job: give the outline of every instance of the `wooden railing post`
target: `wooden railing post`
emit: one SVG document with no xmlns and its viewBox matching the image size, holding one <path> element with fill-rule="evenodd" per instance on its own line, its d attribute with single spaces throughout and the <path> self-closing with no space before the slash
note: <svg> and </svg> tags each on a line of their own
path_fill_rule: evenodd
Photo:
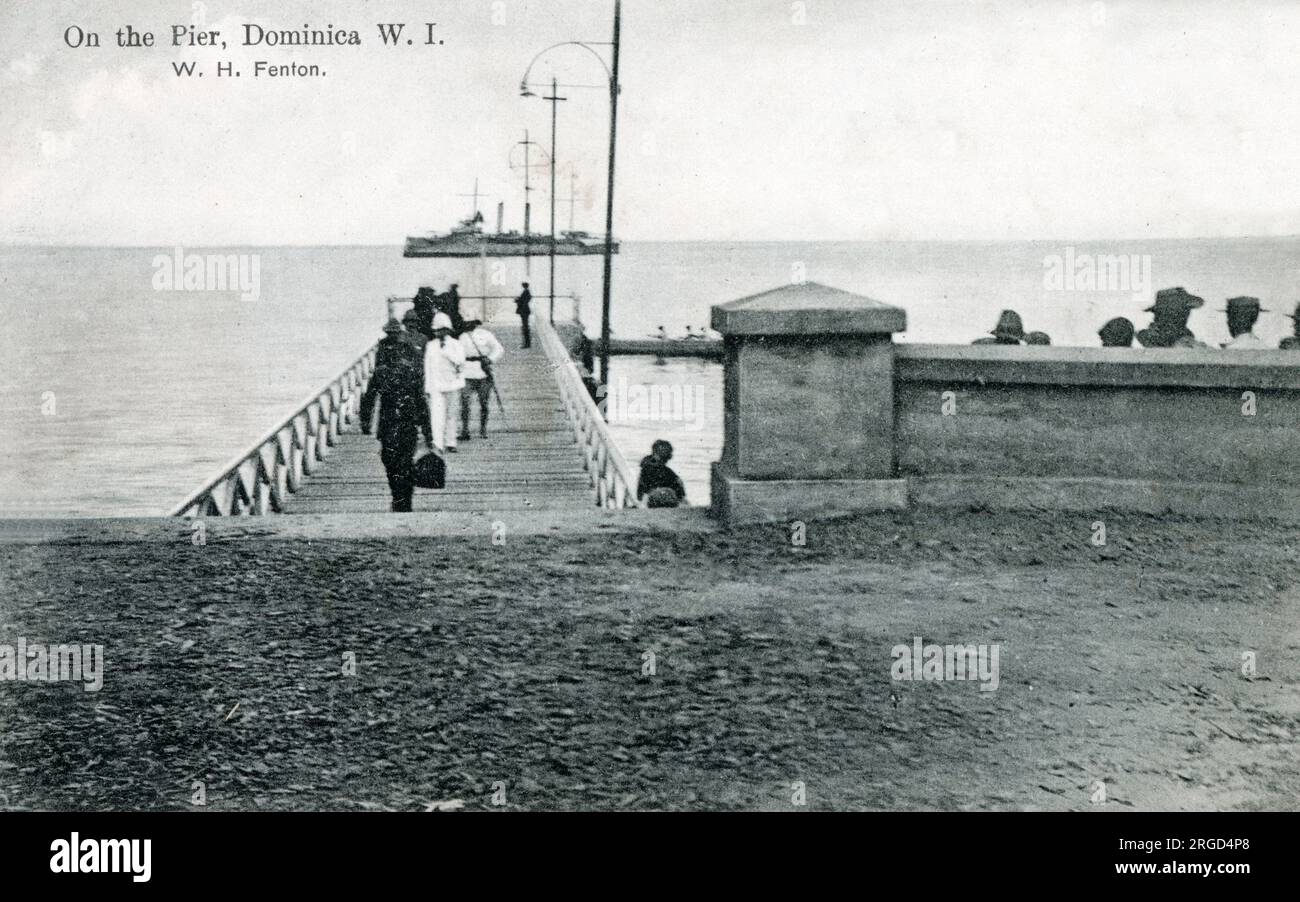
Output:
<svg viewBox="0 0 1300 902">
<path fill-rule="evenodd" d="M 558 385 L 563 406 L 574 430 L 575 440 L 589 476 L 597 507 L 638 507 L 639 503 L 635 496 L 635 477 L 611 436 L 602 414 L 587 390 L 575 363 L 551 324 L 545 317 L 535 315 L 533 329 L 550 363 Z"/>
</svg>

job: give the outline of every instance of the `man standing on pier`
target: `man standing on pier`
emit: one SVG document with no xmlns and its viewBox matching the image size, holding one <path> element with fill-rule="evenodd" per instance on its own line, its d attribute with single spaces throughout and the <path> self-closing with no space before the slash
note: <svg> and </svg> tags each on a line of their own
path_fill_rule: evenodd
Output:
<svg viewBox="0 0 1300 902">
<path fill-rule="evenodd" d="M 433 444 L 440 453 L 457 451 L 456 417 L 460 394 L 465 385 L 463 371 L 466 364 L 466 356 L 461 342 L 452 335 L 452 322 L 445 313 L 437 313 L 433 321 L 434 338 L 426 345 L 424 363 L 425 390 L 428 394 L 433 433 Z"/>
<path fill-rule="evenodd" d="M 382 461 L 385 468 L 392 498 L 391 510 L 395 513 L 411 513 L 414 490 L 412 467 L 421 431 L 428 446 L 432 449 L 433 439 L 428 406 L 425 399 L 422 354 L 408 339 L 400 323 L 391 319 L 385 328 L 386 336 L 380 343 L 373 375 L 361 402 L 362 434 L 371 435 L 373 411 L 377 399 L 380 407 L 378 427 Z"/>
<path fill-rule="evenodd" d="M 461 313 L 458 284 L 453 283 L 443 298 L 444 310 L 452 321 L 453 327 L 453 334 L 459 337 L 465 327 L 465 323 Z"/>
<path fill-rule="evenodd" d="M 532 298 L 529 283 L 522 283 L 523 291 L 515 301 L 517 312 L 520 318 L 523 338 L 522 348 L 526 349 L 531 347 L 531 332 L 530 328 L 531 302 Z"/>
<path fill-rule="evenodd" d="M 493 367 L 505 354 L 504 348 L 492 332 L 484 328 L 480 320 L 472 319 L 465 322 L 465 329 L 460 338 L 467 359 L 464 374 L 466 387 L 461 394 L 461 441 L 470 441 L 471 395 L 477 396 L 479 404 L 480 426 L 480 438 L 487 438 L 487 426 L 490 409 L 489 403 L 494 387 Z"/>
<path fill-rule="evenodd" d="M 413 310 L 418 318 L 419 329 L 426 339 L 432 338 L 433 333 L 432 326 L 433 317 L 437 311 L 436 307 L 437 295 L 433 288 L 425 286 L 419 289 L 413 301 Z"/>
</svg>

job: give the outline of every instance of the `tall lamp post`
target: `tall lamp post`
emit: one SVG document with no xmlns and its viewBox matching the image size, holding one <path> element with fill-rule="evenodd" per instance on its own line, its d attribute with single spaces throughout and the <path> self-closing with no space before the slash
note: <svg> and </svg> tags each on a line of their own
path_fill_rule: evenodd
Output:
<svg viewBox="0 0 1300 902">
<path fill-rule="evenodd" d="M 619 79 L 621 42 L 621 0 L 615 0 L 612 43 L 570 41 L 556 44 L 541 51 L 528 66 L 521 84 L 521 95 L 527 97 L 536 96 L 531 89 L 529 78 L 533 67 L 545 54 L 560 47 L 575 46 L 587 50 L 601 65 L 607 76 L 610 101 L 610 114 L 606 224 L 604 250 L 601 339 L 600 346 L 600 382 L 608 383 L 609 362 L 612 262 L 614 240 L 613 231 L 617 137 L 618 103 L 621 88 Z M 595 50 L 594 46 L 608 46 L 612 48 L 612 66 Z M 552 81 L 552 96 L 556 96 L 559 88 L 583 88 L 596 87 L 589 85 L 559 85 Z M 552 253 L 554 249 L 554 234 L 552 234 Z M 553 174 L 555 163 L 553 154 Z"/>
<path fill-rule="evenodd" d="M 549 271 L 550 275 L 549 314 L 550 321 L 554 323 L 555 289 L 555 249 L 556 245 L 555 216 L 555 185 L 557 128 L 558 116 L 558 103 L 569 99 L 559 96 L 557 79 L 553 78 L 550 89 L 550 95 L 541 97 L 552 104 L 551 137 L 550 218 Z M 538 96 L 529 88 L 526 78 L 521 87 L 521 96 L 526 97 Z"/>
</svg>

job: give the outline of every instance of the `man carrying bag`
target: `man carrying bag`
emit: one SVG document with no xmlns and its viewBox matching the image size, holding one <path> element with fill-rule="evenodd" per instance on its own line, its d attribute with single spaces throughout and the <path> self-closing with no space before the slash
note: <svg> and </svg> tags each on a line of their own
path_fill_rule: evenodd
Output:
<svg viewBox="0 0 1300 902">
<path fill-rule="evenodd" d="M 374 372 L 360 404 L 362 433 L 370 436 L 375 405 L 379 401 L 378 435 L 381 446 L 381 458 L 386 472 L 392 498 L 391 510 L 395 513 L 411 513 L 415 485 L 414 456 L 422 432 L 427 446 L 433 447 L 433 435 L 425 393 L 422 354 L 405 336 L 402 325 L 391 319 L 385 328 L 386 337 L 381 341 Z"/>
<path fill-rule="evenodd" d="M 481 321 L 472 319 L 465 322 L 465 329 L 460 338 L 466 357 L 466 364 L 463 373 L 467 386 L 461 394 L 461 424 L 460 441 L 470 441 L 471 395 L 477 396 L 479 404 L 480 438 L 487 438 L 487 426 L 490 409 L 490 397 L 496 391 L 492 367 L 506 354 L 504 348 L 494 334 L 483 327 Z M 498 394 L 498 404 L 502 403 Z"/>
</svg>

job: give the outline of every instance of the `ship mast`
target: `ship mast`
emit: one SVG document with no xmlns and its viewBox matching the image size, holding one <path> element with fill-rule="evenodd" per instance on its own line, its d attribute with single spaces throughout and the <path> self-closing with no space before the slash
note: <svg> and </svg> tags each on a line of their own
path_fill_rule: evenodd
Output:
<svg viewBox="0 0 1300 902">
<path fill-rule="evenodd" d="M 525 203 L 524 208 L 524 248 L 527 274 L 531 276 L 531 195 L 535 190 L 531 185 L 531 169 L 536 166 L 543 167 L 549 164 L 532 164 L 531 159 L 532 154 L 535 149 L 545 158 L 545 153 L 539 145 L 531 141 L 529 131 L 525 129 L 523 141 L 516 143 L 515 148 L 522 146 L 524 150 L 524 162 L 522 167 L 524 174 Z M 510 164 L 511 170 L 519 168 L 512 159 Z"/>
<path fill-rule="evenodd" d="M 570 206 L 569 231 L 571 234 L 575 229 L 575 210 L 577 197 L 576 194 L 576 183 L 577 177 L 576 172 L 570 172 L 570 190 L 569 197 L 565 200 Z"/>
<path fill-rule="evenodd" d="M 479 180 L 476 176 L 474 187 L 473 194 L 461 194 L 456 196 L 464 198 L 473 198 L 473 212 L 470 219 L 472 221 L 477 219 L 479 215 L 479 198 L 487 195 L 482 195 L 479 190 Z"/>
</svg>

